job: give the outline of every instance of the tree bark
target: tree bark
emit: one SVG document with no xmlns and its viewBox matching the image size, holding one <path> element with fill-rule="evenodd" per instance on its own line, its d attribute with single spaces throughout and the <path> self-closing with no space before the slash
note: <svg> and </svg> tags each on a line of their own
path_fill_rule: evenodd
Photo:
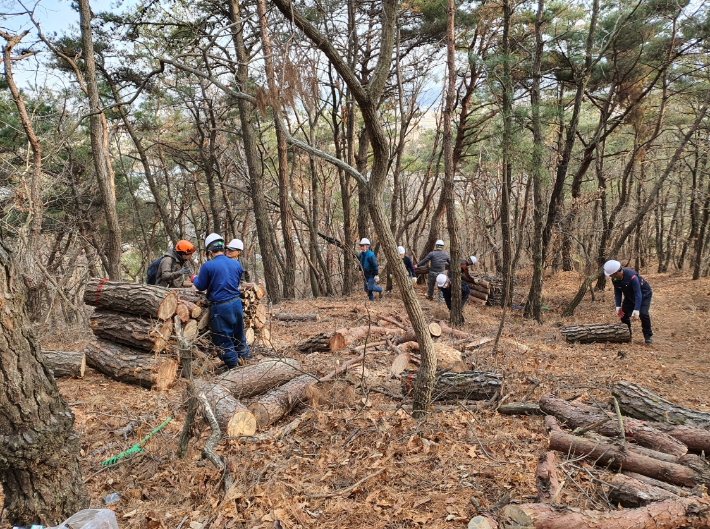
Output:
<svg viewBox="0 0 710 529">
<path fill-rule="evenodd" d="M 609 417 L 608 421 L 593 429 L 596 433 L 608 437 L 621 437 L 619 425 L 616 414 L 608 412 L 606 414 L 597 408 L 585 404 L 571 403 L 563 399 L 558 398 L 548 393 L 541 397 L 539 403 L 540 408 L 544 413 L 554 416 L 558 421 L 563 422 L 571 429 L 584 428 L 599 422 L 603 419 Z M 668 434 L 654 428 L 647 423 L 632 419 L 624 418 L 624 436 L 627 440 L 631 440 L 642 446 L 678 457 L 685 455 L 688 451 L 688 447 Z"/>
<path fill-rule="evenodd" d="M 166 288 L 156 286 L 117 281 L 109 281 L 97 278 L 93 278 L 88 281 L 84 291 L 84 303 L 91 306 L 123 312 L 134 315 L 168 320 L 174 315 L 178 304 L 178 295 Z"/>
<path fill-rule="evenodd" d="M 533 504 L 509 505 L 504 508 L 501 515 L 501 529 L 520 527 L 539 529 L 598 529 L 602 527 L 606 529 L 680 529 L 690 527 L 694 529 L 710 529 L 710 503 L 706 498 L 693 498 L 680 498 L 651 503 L 650 505 L 636 509 L 624 509 L 616 511 L 581 511 L 561 508 L 547 504 Z"/>
<path fill-rule="evenodd" d="M 546 415 L 541 410 L 539 405 L 535 403 L 514 402 L 500 405 L 497 409 L 498 414 L 511 415 L 528 415 L 532 416 L 537 415 Z"/>
<path fill-rule="evenodd" d="M 222 432 L 228 437 L 249 436 L 255 434 L 257 425 L 254 417 L 247 407 L 242 404 L 223 386 L 218 383 L 196 380 L 194 383 L 196 395 L 204 394 L 208 401 Z"/>
<path fill-rule="evenodd" d="M 110 341 L 157 353 L 164 351 L 168 346 L 168 342 L 173 330 L 173 324 L 171 320 L 157 322 L 140 316 L 132 316 L 124 313 L 102 309 L 96 309 L 91 316 L 90 325 L 94 334 L 98 337 Z"/>
<path fill-rule="evenodd" d="M 653 502 L 680 498 L 677 495 L 664 489 L 643 483 L 635 479 L 623 474 L 616 474 L 610 482 L 609 499 L 615 504 L 620 504 L 626 508 L 636 508 L 645 506 Z"/>
<path fill-rule="evenodd" d="M 618 399 L 621 410 L 626 414 L 638 419 L 673 425 L 680 425 L 688 427 L 695 427 L 710 430 L 710 413 L 681 407 L 665 399 L 653 392 L 640 386 L 624 381 L 615 384 L 612 388 L 612 394 Z"/>
<path fill-rule="evenodd" d="M 72 377 L 83 378 L 85 372 L 86 364 L 85 354 L 81 352 L 50 350 L 41 350 L 46 364 L 52 372 L 55 379 L 65 377 Z"/>
<path fill-rule="evenodd" d="M 537 501 L 541 503 L 555 503 L 560 489 L 560 485 L 555 466 L 556 462 L 554 452 L 547 452 L 540 455 L 536 469 L 536 485 L 538 492 Z"/>
<path fill-rule="evenodd" d="M 631 341 L 631 335 L 628 326 L 624 324 L 590 324 L 586 325 L 573 325 L 564 327 L 560 330 L 568 343 L 596 343 L 600 342 L 605 343 L 627 343 Z"/>
<path fill-rule="evenodd" d="M 289 381 L 303 373 L 302 365 L 296 359 L 284 358 L 283 359 L 262 361 L 258 364 L 230 370 L 216 378 L 215 382 L 228 389 L 233 396 L 239 399 L 250 398 L 263 393 Z"/>
<path fill-rule="evenodd" d="M 106 375 L 120 382 L 139 386 L 149 389 L 154 387 L 158 390 L 167 390 L 172 386 L 176 378 L 179 362 L 175 359 L 164 357 L 158 357 L 117 344 L 101 340 L 97 340 L 86 347 L 85 352 L 88 365 Z"/>
<path fill-rule="evenodd" d="M 92 36 L 91 20 L 92 16 L 89 0 L 78 0 L 80 24 L 86 86 L 89 99 L 91 150 L 107 225 L 107 241 L 108 275 L 111 280 L 120 280 L 121 272 L 120 268 L 122 251 L 120 226 L 116 206 L 115 189 L 112 175 L 109 170 L 108 154 L 105 149 L 103 116 L 96 76 L 96 69 Z"/>
<path fill-rule="evenodd" d="M 494 396 L 502 388 L 502 376 L 494 373 L 469 371 L 462 373 L 443 373 L 436 376 L 432 394 L 432 400 L 454 400 L 458 399 L 473 400 L 487 400 Z M 401 381 L 403 395 L 409 395 L 419 375 L 418 370 L 403 374 Z"/>
<path fill-rule="evenodd" d="M 304 393 L 308 385 L 315 383 L 316 379 L 310 375 L 303 375 L 293 379 L 282 386 L 272 390 L 263 396 L 256 402 L 249 406 L 249 410 L 253 413 L 259 427 L 263 429 L 277 421 L 281 418 L 289 413 L 295 406 L 299 404 Z"/>
<path fill-rule="evenodd" d="M 333 341 L 334 335 L 331 333 L 320 333 L 298 343 L 295 347 L 295 349 L 304 354 L 309 354 L 315 352 L 331 352 L 331 345 L 336 350 L 342 349 L 346 345 L 342 336 Z"/>
<path fill-rule="evenodd" d="M 43 358 L 34 332 L 25 325 L 27 320 L 22 302 L 23 296 L 22 283 L 13 278 L 13 265 L 9 249 L 0 240 L 0 264 L 3 272 L 0 278 L 0 297 L 3 307 L 0 349 L 0 430 L 3 440 L 0 444 L 0 480 L 4 497 L 3 507 L 6 522 L 12 525 L 23 526 L 34 524 L 56 525 L 79 510 L 89 506 L 89 498 L 82 477 L 79 462 L 80 445 L 73 427 L 74 417 L 69 407 L 59 393 L 56 382 Z"/>
</svg>

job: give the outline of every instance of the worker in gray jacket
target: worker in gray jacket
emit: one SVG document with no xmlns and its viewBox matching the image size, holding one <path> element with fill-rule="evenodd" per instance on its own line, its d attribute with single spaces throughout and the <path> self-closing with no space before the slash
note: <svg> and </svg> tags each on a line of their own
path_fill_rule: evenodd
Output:
<svg viewBox="0 0 710 529">
<path fill-rule="evenodd" d="M 427 284 L 427 299 L 433 300 L 434 288 L 436 285 L 436 279 L 439 274 L 444 273 L 445 269 L 450 262 L 450 255 L 443 250 L 444 246 L 443 240 L 437 240 L 435 244 L 435 249 L 431 252 L 421 261 L 415 266 L 420 267 L 429 263 L 428 279 Z"/>
</svg>

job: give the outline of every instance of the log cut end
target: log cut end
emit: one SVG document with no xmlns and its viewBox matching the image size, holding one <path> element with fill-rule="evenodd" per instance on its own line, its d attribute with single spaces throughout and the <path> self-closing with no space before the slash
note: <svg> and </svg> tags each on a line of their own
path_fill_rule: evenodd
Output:
<svg viewBox="0 0 710 529">
<path fill-rule="evenodd" d="M 249 328 L 245 330 L 245 336 L 246 344 L 250 346 L 254 343 L 255 337 L 254 329 L 253 328 Z"/>
<path fill-rule="evenodd" d="M 248 436 L 256 434 L 257 425 L 257 421 L 252 412 L 248 411 L 239 411 L 235 413 L 229 421 L 227 427 L 227 435 L 231 437 L 242 436 Z"/>
<path fill-rule="evenodd" d="M 179 300 L 177 294 L 173 292 L 169 292 L 165 297 L 159 306 L 157 316 L 159 319 L 166 320 L 170 319 L 176 313 Z"/>
<path fill-rule="evenodd" d="M 259 428 L 263 429 L 267 427 L 271 422 L 267 408 L 262 404 L 256 402 L 249 405 L 248 410 L 252 413 L 256 423 Z"/>
<path fill-rule="evenodd" d="M 179 363 L 176 359 L 168 358 L 161 358 L 156 361 L 156 377 L 155 388 L 160 391 L 164 391 L 171 388 L 176 378 L 179 365 Z"/>
<path fill-rule="evenodd" d="M 184 340 L 191 342 L 195 340 L 199 332 L 199 326 L 197 321 L 192 319 L 187 322 L 183 328 L 182 332 Z"/>
<path fill-rule="evenodd" d="M 435 322 L 433 322 L 429 324 L 428 328 L 431 335 L 431 336 L 436 337 L 440 337 L 442 333 L 442 329 L 440 325 Z"/>
<path fill-rule="evenodd" d="M 330 351 L 338 351 L 346 346 L 346 341 L 344 335 L 336 331 L 330 339 L 328 346 Z"/>
</svg>

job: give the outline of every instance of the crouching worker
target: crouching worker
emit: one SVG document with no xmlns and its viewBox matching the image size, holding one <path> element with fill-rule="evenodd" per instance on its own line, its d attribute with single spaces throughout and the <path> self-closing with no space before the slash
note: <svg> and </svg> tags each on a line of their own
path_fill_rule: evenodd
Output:
<svg viewBox="0 0 710 529">
<path fill-rule="evenodd" d="M 229 258 L 224 254 L 225 248 L 224 241 L 221 236 L 213 233 L 208 236 L 205 241 L 206 254 L 209 260 L 201 267 L 199 275 L 193 276 L 191 281 L 197 290 L 206 292 L 207 299 L 211 302 L 210 310 L 211 322 L 211 334 L 213 343 L 217 348 L 219 356 L 229 368 L 244 364 L 249 352 L 245 339 L 243 309 L 240 297 L 239 286 L 243 270 L 239 262 Z"/>
<path fill-rule="evenodd" d="M 439 290 L 443 296 L 448 309 L 451 310 L 451 298 L 452 300 L 451 280 L 447 275 L 442 273 L 437 276 L 436 281 Z M 462 302 L 462 307 L 465 305 L 470 295 L 470 290 L 466 282 L 462 280 L 461 282 Z"/>
<path fill-rule="evenodd" d="M 649 312 L 652 299 L 652 290 L 648 282 L 633 270 L 623 268 L 619 261 L 611 260 L 604 264 L 605 275 L 611 278 L 614 287 L 615 299 L 615 312 L 621 318 L 621 322 L 627 324 L 631 333 L 631 320 L 640 319 L 646 344 L 652 344 L 652 332 Z"/>
</svg>

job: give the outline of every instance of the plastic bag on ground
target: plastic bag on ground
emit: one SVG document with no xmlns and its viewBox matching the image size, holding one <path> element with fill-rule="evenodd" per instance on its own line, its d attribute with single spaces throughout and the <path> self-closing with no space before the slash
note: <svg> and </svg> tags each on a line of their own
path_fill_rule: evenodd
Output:
<svg viewBox="0 0 710 529">
<path fill-rule="evenodd" d="M 119 529 L 116 518 L 115 513 L 108 509 L 85 509 L 76 513 L 56 527 L 47 529 Z"/>
</svg>

